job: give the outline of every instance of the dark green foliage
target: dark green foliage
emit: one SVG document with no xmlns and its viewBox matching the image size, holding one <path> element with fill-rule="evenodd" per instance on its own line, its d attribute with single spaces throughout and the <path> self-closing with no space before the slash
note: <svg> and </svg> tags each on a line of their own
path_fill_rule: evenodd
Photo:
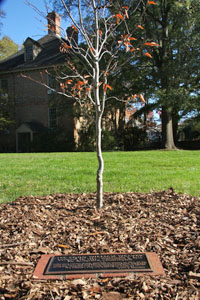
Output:
<svg viewBox="0 0 200 300">
<path fill-rule="evenodd" d="M 30 148 L 31 152 L 69 152 L 74 151 L 74 141 L 73 136 L 60 129 L 54 130 L 47 130 L 49 129 L 45 130 L 41 133 L 35 134 L 34 137 L 32 144 L 31 142 Z"/>
<path fill-rule="evenodd" d="M 129 151 L 138 149 L 149 148 L 152 146 L 150 142 L 148 142 L 146 132 L 144 128 L 132 127 L 125 127 L 122 131 L 118 130 L 117 132 L 113 131 L 105 130 L 102 131 L 102 150 L 107 151 L 122 150 Z M 94 126 L 90 125 L 88 128 L 84 127 L 83 129 L 79 131 L 80 138 L 79 139 L 78 151 L 95 151 L 95 135 Z M 160 147 L 157 144 L 153 146 Z"/>
<path fill-rule="evenodd" d="M 78 151 L 88 152 L 92 152 L 96 150 L 95 141 L 95 129 L 94 125 L 90 124 L 88 127 L 83 127 L 79 132 L 79 136 Z M 107 151 L 114 150 L 118 149 L 118 145 L 116 137 L 113 132 L 107 130 L 103 130 L 102 133 L 102 150 Z"/>
<path fill-rule="evenodd" d="M 199 117 L 195 117 L 197 118 L 191 118 L 182 123 L 182 124 L 179 128 L 179 138 L 180 140 L 189 141 L 200 140 L 200 121 Z"/>
<path fill-rule="evenodd" d="M 124 149 L 125 151 L 129 151 L 140 148 L 145 148 L 145 147 L 147 144 L 147 138 L 145 130 L 137 127 L 127 127 L 124 131 Z"/>
<path fill-rule="evenodd" d="M 118 148 L 117 140 L 116 137 L 113 132 L 106 130 L 105 129 L 102 133 L 102 150 L 106 151 L 117 150 Z"/>
<path fill-rule="evenodd" d="M 91 151 L 95 151 L 95 126 L 92 124 L 89 125 L 84 127 L 78 132 L 79 136 L 78 149 L 76 150 L 84 152 Z"/>
<path fill-rule="evenodd" d="M 14 122 L 12 116 L 13 118 L 13 113 L 14 105 L 9 99 L 7 94 L 2 88 L 0 91 L 0 132 L 5 132 L 10 129 L 10 126 L 15 123 Z"/>
<path fill-rule="evenodd" d="M 194 129 L 192 126 L 189 125 L 183 128 L 183 131 L 185 135 L 185 140 L 195 140 L 199 138 L 200 136 L 200 132 Z"/>
</svg>

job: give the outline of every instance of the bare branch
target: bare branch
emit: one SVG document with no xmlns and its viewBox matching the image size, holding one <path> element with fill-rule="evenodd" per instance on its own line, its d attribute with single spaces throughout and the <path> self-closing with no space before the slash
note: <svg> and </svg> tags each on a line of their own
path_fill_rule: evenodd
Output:
<svg viewBox="0 0 200 300">
<path fill-rule="evenodd" d="M 117 101 L 127 103 L 127 100 L 119 99 L 119 98 L 115 96 L 110 96 L 112 97 L 109 97 L 105 100 L 108 101 L 112 99 L 116 100 Z"/>
</svg>

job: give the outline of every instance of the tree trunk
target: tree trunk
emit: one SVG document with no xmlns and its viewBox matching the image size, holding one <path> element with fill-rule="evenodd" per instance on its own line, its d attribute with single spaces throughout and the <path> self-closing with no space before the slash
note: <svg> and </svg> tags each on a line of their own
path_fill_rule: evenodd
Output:
<svg viewBox="0 0 200 300">
<path fill-rule="evenodd" d="M 180 119 L 178 114 L 178 110 L 173 110 L 172 118 L 173 122 L 173 135 L 175 144 L 177 144 L 178 140 L 178 125 L 179 119 Z"/>
<path fill-rule="evenodd" d="M 102 119 L 98 112 L 97 111 L 96 118 L 96 149 L 98 161 L 97 180 L 97 208 L 100 209 L 103 205 L 103 177 L 104 163 L 103 159 L 101 145 L 102 135 L 101 131 L 102 133 L 101 119 Z"/>
<path fill-rule="evenodd" d="M 103 98 L 101 103 L 100 101 L 99 88 L 99 64 L 98 57 L 96 58 L 95 67 L 95 100 L 96 118 L 95 123 L 96 121 L 96 150 L 98 162 L 97 179 L 97 197 L 96 204 L 98 209 L 100 209 L 103 205 L 103 177 L 104 163 L 102 155 L 102 117 L 104 110 L 104 102 Z"/>
<path fill-rule="evenodd" d="M 174 143 L 173 132 L 173 127 L 172 114 L 172 110 L 169 108 L 164 108 L 163 106 L 162 113 L 162 144 L 163 148 L 164 148 L 168 150 L 172 150 L 176 149 L 176 147 Z"/>
</svg>

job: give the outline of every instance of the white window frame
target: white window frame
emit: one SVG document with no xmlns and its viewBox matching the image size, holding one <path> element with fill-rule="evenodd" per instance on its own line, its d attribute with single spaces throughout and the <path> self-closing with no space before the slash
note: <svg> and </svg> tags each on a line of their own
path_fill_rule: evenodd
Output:
<svg viewBox="0 0 200 300">
<path fill-rule="evenodd" d="M 51 129 L 56 129 L 57 127 L 57 108 L 55 107 L 49 107 L 48 110 L 48 127 Z"/>
</svg>

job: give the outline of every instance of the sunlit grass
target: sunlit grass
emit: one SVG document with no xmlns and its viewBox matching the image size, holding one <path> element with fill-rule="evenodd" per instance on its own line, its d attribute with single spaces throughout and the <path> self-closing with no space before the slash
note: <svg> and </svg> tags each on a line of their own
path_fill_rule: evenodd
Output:
<svg viewBox="0 0 200 300">
<path fill-rule="evenodd" d="M 97 159 L 95 153 L 32 153 L 30 154 L 0 154 L 0 202 L 11 201 L 22 195 L 45 195 L 53 193 L 71 193 L 96 192 L 96 181 Z M 153 190 L 158 191 L 173 187 L 175 191 L 193 195 L 200 196 L 200 151 L 140 151 L 136 152 L 106 152 L 103 154 L 105 162 L 104 181 L 104 192 L 149 192 Z"/>
</svg>

